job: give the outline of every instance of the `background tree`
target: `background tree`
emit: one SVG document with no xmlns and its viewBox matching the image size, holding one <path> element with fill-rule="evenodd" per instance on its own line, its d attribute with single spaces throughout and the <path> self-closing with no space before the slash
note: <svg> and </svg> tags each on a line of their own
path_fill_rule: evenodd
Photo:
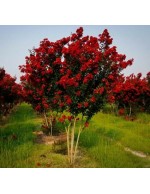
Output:
<svg viewBox="0 0 150 194">
<path fill-rule="evenodd" d="M 15 105 L 21 100 L 21 91 L 22 89 L 20 85 L 15 82 L 16 80 L 16 78 L 11 76 L 5 72 L 4 68 L 0 68 L 0 117 L 5 116 L 9 113 L 14 106 Z"/>
<path fill-rule="evenodd" d="M 140 106 L 141 104 L 141 108 L 145 109 L 143 110 L 145 111 L 149 113 L 150 113 L 150 72 L 148 72 L 145 79 L 144 80 L 146 83 L 142 94 L 141 97 L 142 100 Z"/>
<path fill-rule="evenodd" d="M 123 109 L 125 110 L 124 113 L 127 112 L 129 116 L 134 113 L 135 115 L 136 111 L 139 111 L 142 107 L 144 108 L 147 103 L 149 92 L 148 82 L 146 78 L 142 78 L 142 74 L 140 73 L 136 75 L 132 74 L 131 75 L 126 77 L 124 76 L 120 79 L 120 83 L 119 81 L 115 86 L 112 91 L 112 93 L 115 98 L 115 100 L 114 100 L 120 110 L 119 109 L 119 113 L 123 114 Z"/>
<path fill-rule="evenodd" d="M 47 39 L 44 39 L 44 40 L 40 42 L 40 46 L 38 48 L 34 48 L 31 52 L 30 50 L 30 56 L 26 56 L 26 64 L 23 65 L 19 67 L 22 73 L 24 73 L 24 74 L 21 78 L 21 82 L 24 89 L 24 96 L 26 101 L 29 102 L 36 111 L 43 114 L 44 115 L 46 127 L 51 130 L 50 131 L 50 132 L 52 136 L 52 130 L 53 116 L 52 111 L 57 111 L 61 109 L 58 106 L 57 100 L 55 96 L 55 102 L 54 99 L 54 95 L 56 95 L 59 90 L 56 84 L 56 83 L 59 79 L 60 75 L 60 70 L 61 64 L 59 64 L 60 60 L 62 56 L 62 50 L 63 46 L 70 40 L 68 38 L 64 38 L 55 42 L 51 42 Z M 51 110 L 51 113 L 49 119 L 47 117 L 47 112 Z"/>
</svg>

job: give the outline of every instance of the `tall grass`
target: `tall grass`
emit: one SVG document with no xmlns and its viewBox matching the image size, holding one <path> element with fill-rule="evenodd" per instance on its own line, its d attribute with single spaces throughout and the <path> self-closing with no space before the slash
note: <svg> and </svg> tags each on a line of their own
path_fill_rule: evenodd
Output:
<svg viewBox="0 0 150 194">
<path fill-rule="evenodd" d="M 53 153 L 52 146 L 48 145 L 44 145 L 35 143 L 35 139 L 36 137 L 33 133 L 33 131 L 41 130 L 42 118 L 35 113 L 31 106 L 25 103 L 20 104 L 22 105 L 18 105 L 8 118 L 6 123 L 0 127 L 0 167 L 3 168 L 16 168 L 51 167 L 68 167 L 67 158 L 66 156 L 59 154 Z"/>
<path fill-rule="evenodd" d="M 150 115 L 142 113 L 138 115 L 136 121 L 127 121 L 121 117 L 117 117 L 111 114 L 99 113 L 95 115 L 91 121 L 89 128 L 86 128 L 81 134 L 79 146 L 78 158 L 75 167 L 110 167 L 114 168 L 121 167 L 119 168 L 128 167 L 150 167 L 150 120 Z M 59 153 L 54 153 L 52 146 L 48 145 L 36 144 L 35 141 L 35 136 L 32 131 L 41 130 L 41 123 L 42 119 L 34 112 L 30 105 L 22 103 L 11 114 L 4 125 L 1 125 L 0 130 L 0 167 L 47 167 L 69 167 L 67 160 L 67 156 Z M 132 154 L 132 153 L 125 151 L 124 147 L 128 147 L 133 150 L 140 151 L 148 155 L 146 158 L 141 158 Z M 63 126 L 57 123 L 57 128 L 63 128 Z"/>
<path fill-rule="evenodd" d="M 96 167 L 150 167 L 150 156 L 149 158 L 150 150 L 150 115 L 138 115 L 137 120 L 133 121 L 127 121 L 123 119 L 125 118 L 115 116 L 110 114 L 99 113 L 93 117 L 90 127 L 81 134 L 80 146 L 85 148 L 87 150 L 87 154 L 94 160 L 97 162 Z M 131 153 L 125 151 L 124 147 L 128 147 L 133 150 L 140 151 L 148 155 L 146 158 L 141 158 L 136 156 Z M 144 121 L 146 117 L 146 122 Z"/>
<path fill-rule="evenodd" d="M 31 107 L 24 103 L 22 105 L 17 107 L 16 111 L 12 112 L 8 119 L 7 123 L 0 128 L 0 167 L 25 167 L 29 165 L 28 162 L 28 158 L 31 154 L 32 153 L 34 136 L 32 132 L 40 127 L 40 123 L 38 122 L 37 121 L 36 115 L 32 109 Z"/>
</svg>

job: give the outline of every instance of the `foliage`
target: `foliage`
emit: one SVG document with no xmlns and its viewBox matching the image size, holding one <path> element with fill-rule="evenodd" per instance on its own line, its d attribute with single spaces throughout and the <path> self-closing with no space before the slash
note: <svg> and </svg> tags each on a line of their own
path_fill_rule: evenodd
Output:
<svg viewBox="0 0 150 194">
<path fill-rule="evenodd" d="M 14 106 L 15 105 L 20 101 L 21 97 L 21 86 L 15 82 L 16 80 L 17 79 L 12 77 L 8 74 L 7 74 L 3 68 L 0 68 L 0 117 L 5 116 L 9 113 Z"/>
<path fill-rule="evenodd" d="M 115 99 L 115 103 L 118 104 L 119 112 L 119 114 L 124 114 L 126 109 L 127 113 L 128 111 L 129 116 L 137 110 L 144 111 L 144 109 L 148 111 L 149 109 L 150 90 L 150 86 L 148 80 L 148 73 L 146 78 L 142 78 L 142 74 L 140 73 L 136 75 L 132 74 L 130 76 L 124 77 L 126 76 L 121 76 L 120 79 L 120 83 L 119 81 L 113 89 L 112 88 L 112 93 Z"/>
</svg>

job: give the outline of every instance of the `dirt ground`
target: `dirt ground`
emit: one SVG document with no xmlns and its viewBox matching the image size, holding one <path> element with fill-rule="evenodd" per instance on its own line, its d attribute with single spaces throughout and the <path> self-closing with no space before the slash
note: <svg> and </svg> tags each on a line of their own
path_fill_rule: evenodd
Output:
<svg viewBox="0 0 150 194">
<path fill-rule="evenodd" d="M 56 136 L 52 136 L 44 134 L 43 131 L 36 131 L 32 133 L 35 134 L 37 137 L 35 141 L 36 143 L 48 145 L 59 144 L 66 142 L 67 138 L 65 133 L 62 133 Z"/>
</svg>

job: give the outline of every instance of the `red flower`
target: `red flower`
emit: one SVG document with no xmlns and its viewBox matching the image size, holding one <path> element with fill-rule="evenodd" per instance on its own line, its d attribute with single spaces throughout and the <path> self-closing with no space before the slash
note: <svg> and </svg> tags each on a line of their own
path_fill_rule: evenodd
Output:
<svg viewBox="0 0 150 194">
<path fill-rule="evenodd" d="M 62 50 L 62 53 L 67 54 L 68 52 L 68 48 L 64 47 Z"/>
<path fill-rule="evenodd" d="M 64 120 L 68 117 L 66 115 L 62 115 L 62 117 Z"/>
<path fill-rule="evenodd" d="M 68 120 L 70 121 L 75 117 L 72 116 L 68 116 Z"/>
<path fill-rule="evenodd" d="M 44 108 L 47 109 L 49 108 L 49 105 L 45 103 L 44 105 L 43 103 Z"/>
<path fill-rule="evenodd" d="M 93 103 L 97 102 L 96 101 L 96 98 L 94 96 L 89 100 Z"/>
<path fill-rule="evenodd" d="M 66 73 L 65 72 L 65 69 L 62 68 L 62 70 L 61 68 L 59 72 L 62 74 Z"/>
<path fill-rule="evenodd" d="M 60 106 L 60 108 L 64 107 L 65 105 L 62 101 L 59 106 Z"/>
<path fill-rule="evenodd" d="M 57 104 L 58 102 L 58 100 L 54 99 L 53 102 L 53 104 Z"/>
<path fill-rule="evenodd" d="M 62 94 L 62 91 L 60 90 L 55 93 L 58 95 Z"/>
<path fill-rule="evenodd" d="M 111 103 L 114 103 L 115 99 L 115 98 L 116 97 L 112 96 L 107 97 L 110 98 L 107 100 Z"/>
<path fill-rule="evenodd" d="M 41 86 L 42 90 L 44 90 L 46 86 L 44 85 L 46 84 L 42 84 L 42 88 Z M 32 92 L 33 94 L 33 91 Z"/>
<path fill-rule="evenodd" d="M 60 58 L 56 58 L 56 61 L 55 59 L 54 64 L 61 64 L 61 59 Z"/>
<path fill-rule="evenodd" d="M 79 102 L 77 106 L 79 109 L 82 108 L 82 104 L 80 103 Z"/>
<path fill-rule="evenodd" d="M 83 82 L 85 85 L 88 81 L 88 79 L 86 78 L 84 78 Z"/>
<path fill-rule="evenodd" d="M 101 88 L 98 88 L 94 90 L 94 94 L 102 94 L 104 91 L 104 87 L 99 87 Z"/>
<path fill-rule="evenodd" d="M 66 102 L 68 105 L 72 104 L 72 101 L 70 97 L 68 98 L 67 98 Z"/>
<path fill-rule="evenodd" d="M 61 118 L 57 119 L 60 121 L 58 122 L 64 123 L 65 119 Z"/>
<path fill-rule="evenodd" d="M 71 78 L 67 80 L 66 79 L 66 83 L 70 86 L 76 86 L 76 83 L 77 85 L 78 87 L 78 83 L 75 82 L 75 79 L 73 78 Z"/>
<path fill-rule="evenodd" d="M 111 81 L 112 80 L 114 79 L 114 76 L 110 74 L 108 77 Z"/>
<path fill-rule="evenodd" d="M 53 72 L 53 70 L 52 69 L 48 69 L 47 72 L 48 74 L 52 74 Z"/>
<path fill-rule="evenodd" d="M 85 84 L 89 81 L 93 79 L 93 75 L 90 73 L 88 73 L 85 77 L 83 81 L 84 84 L 85 82 Z"/>
<path fill-rule="evenodd" d="M 81 94 L 81 91 L 77 91 L 76 94 L 78 96 L 82 95 Z"/>
<path fill-rule="evenodd" d="M 81 26 L 80 28 L 76 30 L 76 32 L 79 38 L 80 37 L 83 35 L 83 28 Z"/>
<path fill-rule="evenodd" d="M 53 54 L 54 52 L 54 48 L 50 48 L 48 51 L 49 54 Z"/>
<path fill-rule="evenodd" d="M 67 119 L 69 118 L 65 115 L 61 115 L 63 116 L 58 119 L 60 121 L 58 122 L 64 123 L 66 119 Z"/>
<path fill-rule="evenodd" d="M 40 104 L 39 106 L 38 104 L 35 109 L 37 111 L 39 111 L 41 108 Z"/>
<path fill-rule="evenodd" d="M 118 112 L 119 114 L 120 115 L 124 115 L 125 111 L 124 107 L 123 109 L 122 107 L 121 110 L 120 108 Z"/>
<path fill-rule="evenodd" d="M 84 102 L 84 106 L 86 109 L 89 105 L 89 103 L 88 102 Z"/>
<path fill-rule="evenodd" d="M 121 62 L 120 66 L 124 69 L 127 67 L 127 63 L 125 62 Z"/>
<path fill-rule="evenodd" d="M 87 127 L 89 126 L 89 122 L 85 122 L 84 126 Z"/>
<path fill-rule="evenodd" d="M 104 91 L 104 87 L 100 87 L 102 88 L 99 88 L 99 94 L 102 94 Z"/>
<path fill-rule="evenodd" d="M 39 162 L 35 165 L 40 166 L 41 166 L 41 164 Z"/>
<path fill-rule="evenodd" d="M 71 41 L 75 41 L 77 38 L 77 36 L 74 32 L 71 37 Z"/>
<path fill-rule="evenodd" d="M 79 72 L 76 76 L 76 80 L 79 81 L 81 80 L 81 74 Z"/>
</svg>

